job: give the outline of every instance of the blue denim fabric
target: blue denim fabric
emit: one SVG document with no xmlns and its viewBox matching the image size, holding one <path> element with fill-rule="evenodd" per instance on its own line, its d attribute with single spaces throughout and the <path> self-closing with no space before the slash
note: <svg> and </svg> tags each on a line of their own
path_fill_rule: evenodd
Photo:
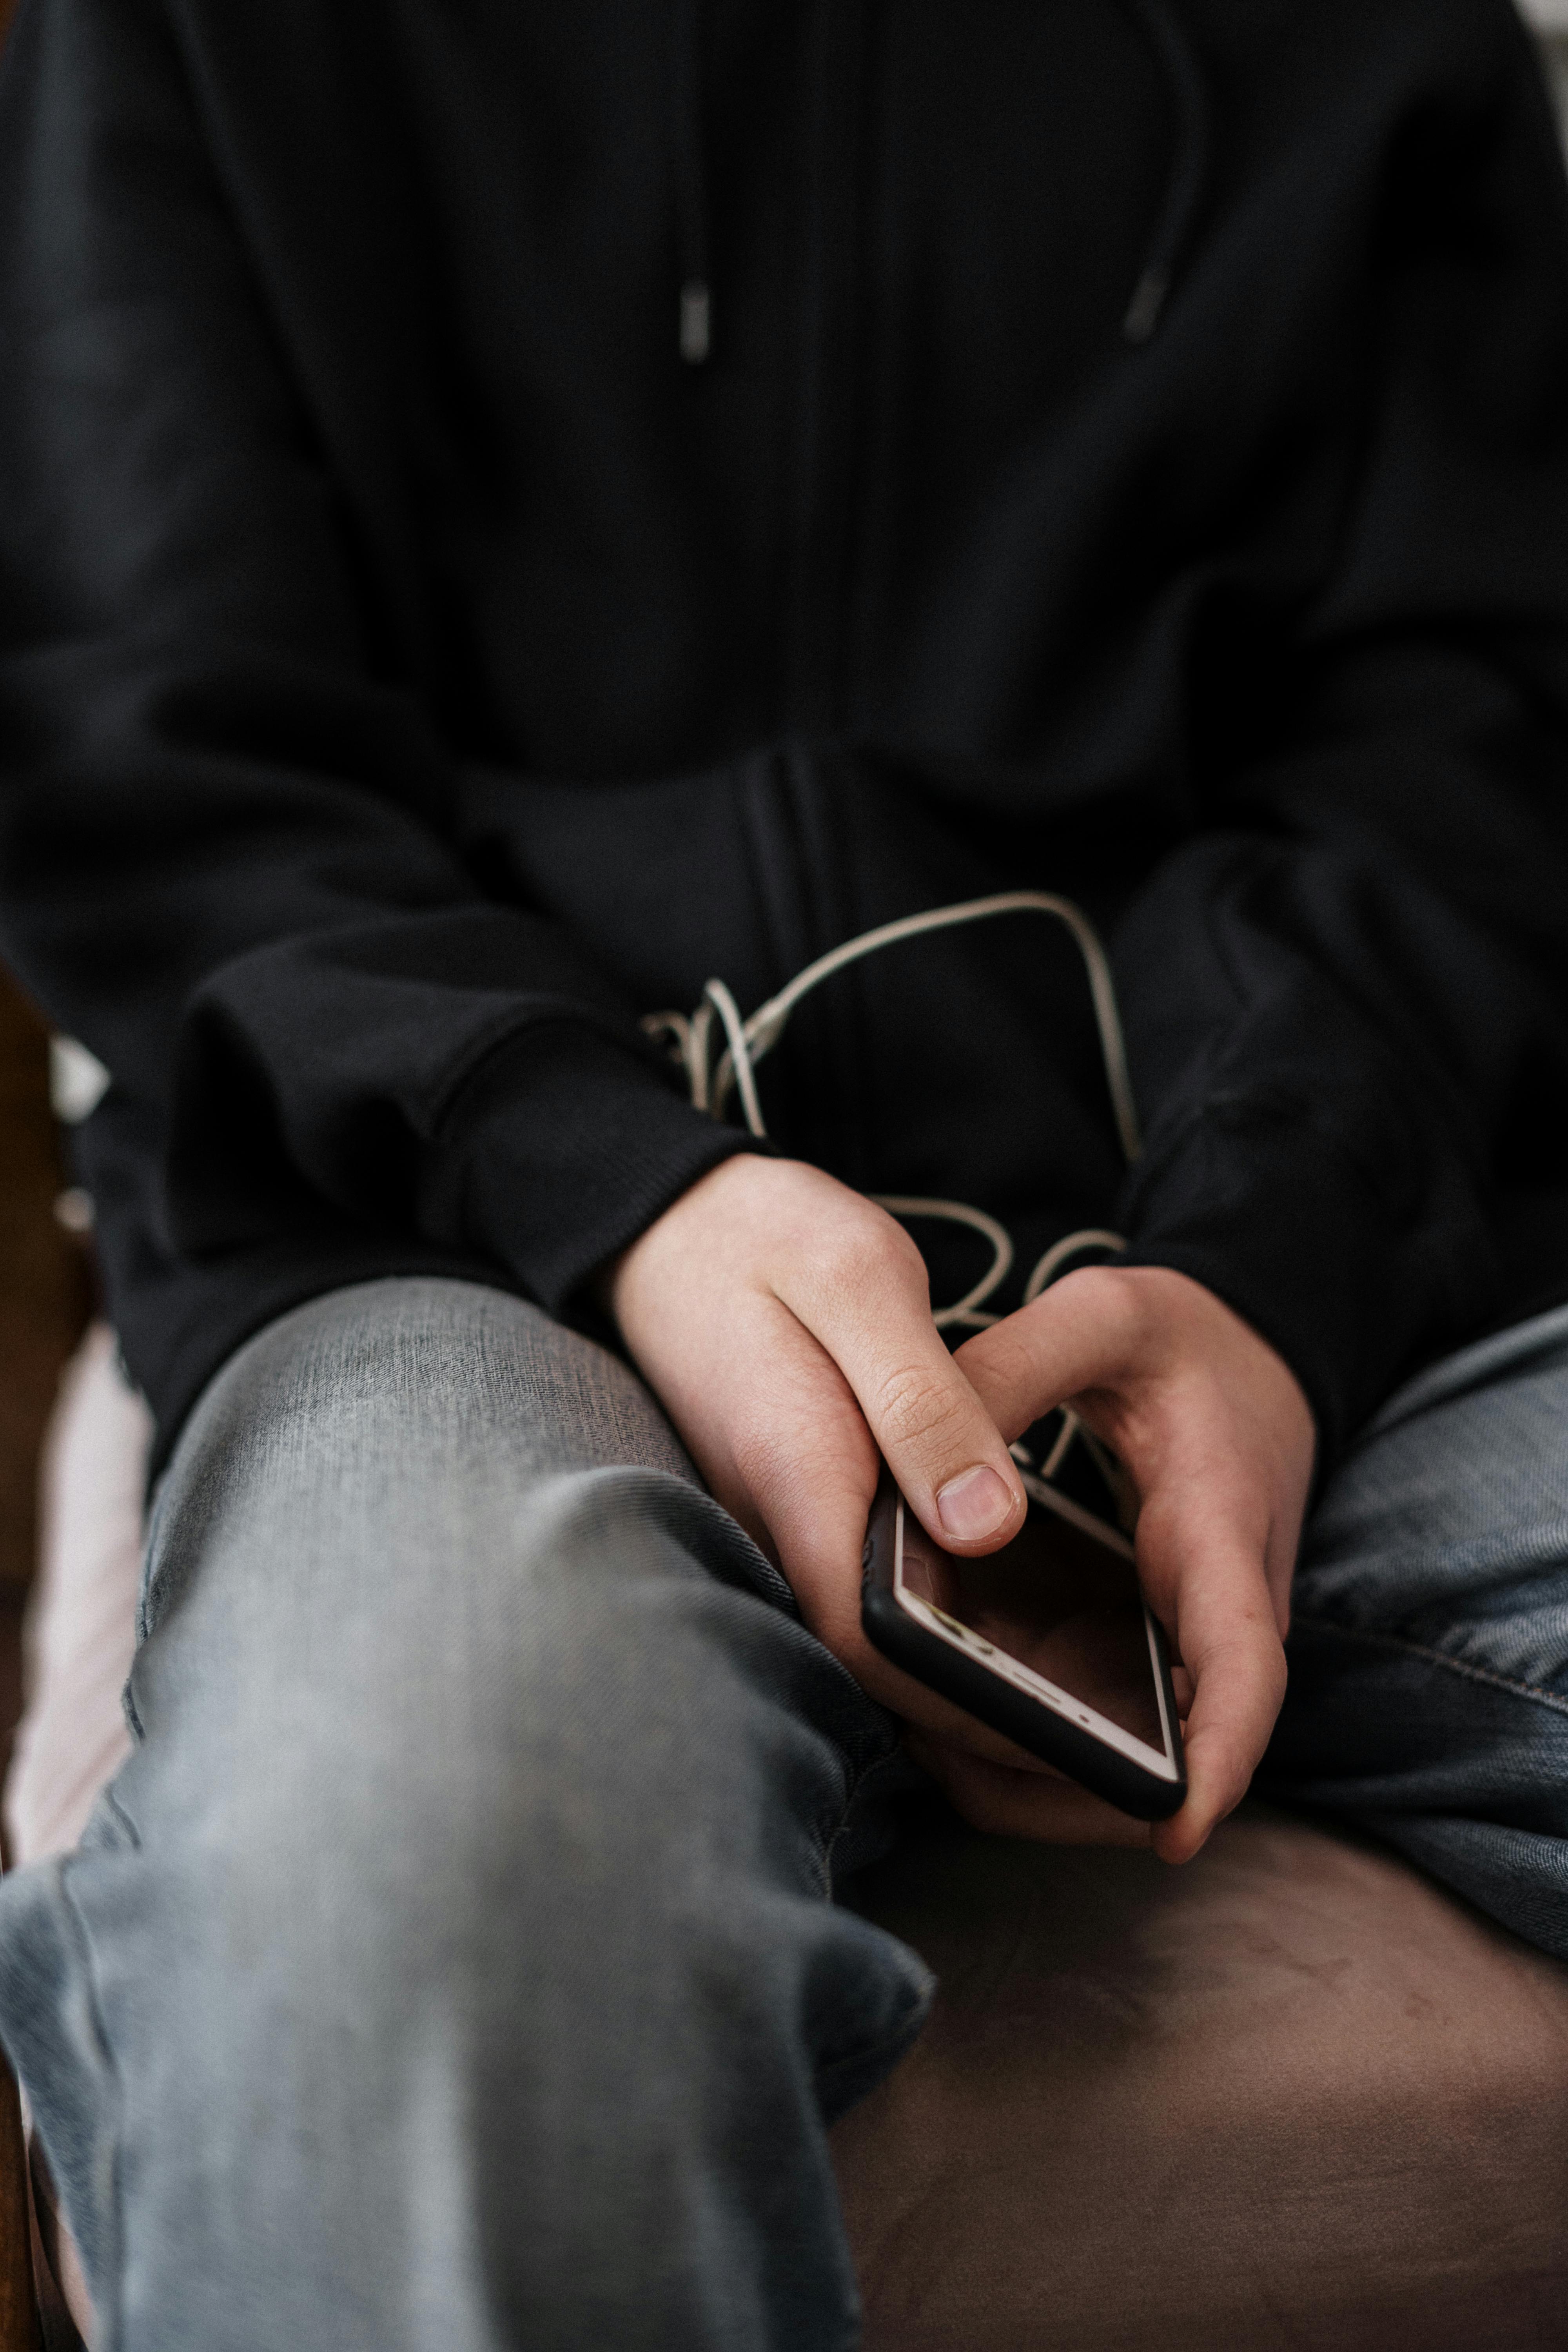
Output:
<svg viewBox="0 0 1568 2352">
<path fill-rule="evenodd" d="M 858 1790 L 893 1748 L 894 1726 L 803 1628 L 781 1577 L 700 1486 L 661 1413 L 626 1367 L 512 1297 L 460 1282 L 383 1282 L 314 1302 L 251 1341 L 208 1389 L 159 1490 L 130 1708 L 138 1742 L 76 1853 L 0 1884 L 0 2032 L 25 2083 L 112 2352 L 658 2352 L 849 2347 L 857 2304 L 824 2122 L 880 2077 L 919 2029 L 931 1988 L 923 1965 L 888 1935 L 828 1902 L 828 1857 Z"/>
<path fill-rule="evenodd" d="M 26 2085 L 113 2352 L 839 2352 L 856 2341 L 856 2295 L 827 2157 L 824 2121 L 879 2080 L 920 2028 L 931 1981 L 913 1954 L 828 1899 L 830 1867 L 874 1831 L 875 1791 L 898 1782 L 892 1725 L 802 1628 L 782 1580 L 700 1486 L 667 1423 L 626 1368 L 512 1298 L 460 1282 L 370 1284 L 300 1309 L 249 1343 L 207 1391 L 159 1491 L 130 1707 L 139 1743 L 76 1853 L 0 1884 L 0 2033 Z M 1394 1398 L 1323 1497 L 1300 1569 L 1290 1695 L 1268 1763 L 1274 1788 L 1364 1822 L 1551 1950 L 1568 1950 L 1568 1309 L 1454 1358 Z"/>
<path fill-rule="evenodd" d="M 1375 1833 L 1533 1943 L 1568 1959 L 1568 1307 L 1478 1343 L 1422 1373 L 1392 1398 L 1331 1482 L 1311 1523 L 1295 1587 L 1289 1696 L 1259 1780 L 1269 1792 L 1332 1810 Z"/>
</svg>

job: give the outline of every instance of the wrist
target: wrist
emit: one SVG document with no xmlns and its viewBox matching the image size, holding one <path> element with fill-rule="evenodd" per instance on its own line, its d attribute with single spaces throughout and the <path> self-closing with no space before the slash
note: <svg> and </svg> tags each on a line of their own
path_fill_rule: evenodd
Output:
<svg viewBox="0 0 1568 2352">
<path fill-rule="evenodd" d="M 704 1171 L 630 1242 L 596 1269 L 586 1286 L 595 1304 L 622 1333 L 622 1308 L 629 1279 L 634 1278 L 637 1268 L 657 1255 L 684 1229 L 709 1213 L 718 1214 L 721 1200 L 749 1180 L 758 1167 L 775 1168 L 780 1164 L 769 1155 L 750 1151 L 733 1153 L 717 1166 Z"/>
</svg>

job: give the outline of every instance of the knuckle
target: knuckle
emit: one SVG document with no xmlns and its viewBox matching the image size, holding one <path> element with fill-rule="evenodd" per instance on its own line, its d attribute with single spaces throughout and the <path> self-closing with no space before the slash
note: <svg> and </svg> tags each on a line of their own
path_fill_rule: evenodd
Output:
<svg viewBox="0 0 1568 2352">
<path fill-rule="evenodd" d="M 1139 1269 L 1108 1267 L 1094 1270 L 1103 1277 L 1103 1311 L 1112 1316 L 1121 1344 L 1130 1354 L 1142 1354 L 1154 1332 L 1157 1321 L 1156 1303 L 1147 1284 L 1139 1280 Z"/>
<path fill-rule="evenodd" d="M 874 1211 L 877 1244 L 880 1257 L 890 1268 L 917 1282 L 923 1291 L 928 1285 L 928 1275 L 924 1260 L 913 1237 L 886 1211 L 877 1207 Z"/>
<path fill-rule="evenodd" d="M 1052 1321 L 1061 1313 L 1096 1335 L 1096 1352 L 1110 1377 L 1147 1370 L 1163 1337 L 1158 1303 L 1140 1276 L 1145 1270 L 1108 1265 L 1082 1268 L 1066 1275 L 1034 1301 L 1034 1310 Z"/>
<path fill-rule="evenodd" d="M 963 1400 L 931 1370 L 922 1366 L 905 1366 L 886 1376 L 879 1385 L 875 1397 L 873 1419 L 887 1444 L 901 1448 L 925 1449 L 943 1436 L 956 1435 L 966 1417 Z"/>
<path fill-rule="evenodd" d="M 847 1201 L 837 1215 L 818 1225 L 810 1237 L 810 1254 L 816 1283 L 837 1298 L 854 1301 L 887 1292 L 889 1283 L 900 1289 L 917 1289 L 923 1299 L 928 1283 L 924 1263 L 914 1242 L 891 1217 L 869 1202 Z"/>
</svg>

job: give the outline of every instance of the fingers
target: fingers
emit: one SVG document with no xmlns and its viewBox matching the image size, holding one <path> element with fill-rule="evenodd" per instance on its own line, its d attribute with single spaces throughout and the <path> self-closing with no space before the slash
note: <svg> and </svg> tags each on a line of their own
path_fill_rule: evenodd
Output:
<svg viewBox="0 0 1568 2352">
<path fill-rule="evenodd" d="M 1152 1838 L 1168 1860 L 1186 1859 L 1239 1799 L 1266 1745 L 1285 1686 L 1280 1635 L 1314 1440 L 1310 1412 L 1292 1374 L 1261 1338 L 1201 1286 L 1165 1268 L 1086 1268 L 950 1357 L 931 1321 L 924 1268 L 912 1242 L 886 1213 L 817 1171 L 743 1154 L 710 1173 L 660 1218 L 612 1270 L 607 1290 L 630 1351 L 666 1403 L 710 1485 L 778 1559 L 813 1629 L 874 1695 L 936 1736 L 931 1753 L 960 1809 L 981 1825 L 1013 1834 L 1143 1841 L 1149 1832 L 1068 1784 L 878 1656 L 858 1624 L 860 1548 L 881 1453 L 926 1530 L 952 1551 L 989 1552 L 1018 1531 L 1027 1505 L 1005 1442 L 1068 1398 L 1121 1456 L 1142 1498 L 1137 1552 L 1145 1591 L 1173 1639 L 1187 1695 L 1188 1801 Z"/>
<path fill-rule="evenodd" d="M 1261 1338 L 1203 1286 L 1163 1268 L 1092 1268 L 1074 1275 L 960 1351 L 959 1363 L 1006 1436 L 1068 1399 L 1115 1448 L 1141 1496 L 1137 1558 L 1144 1592 L 1172 1637 L 1184 1701 L 1189 1793 L 1180 1813 L 1153 1832 L 1155 1850 L 1171 1862 L 1189 1859 L 1247 1791 L 1284 1698 L 1289 1586 L 1315 1446 L 1310 1413 L 1290 1370 Z"/>
<path fill-rule="evenodd" d="M 874 1697 L 907 1721 L 921 1724 L 944 1742 L 972 1749 L 1004 1769 L 1007 1780 L 1050 1775 L 1050 1769 L 890 1663 L 867 1640 L 860 1620 L 860 1561 L 868 1517 L 880 1467 L 864 1417 L 843 1373 L 813 1335 L 782 1302 L 770 1297 L 752 1306 L 743 1330 L 744 1355 L 756 1370 L 747 1434 L 738 1440 L 725 1423 L 688 1417 L 687 1439 L 710 1488 L 775 1559 L 789 1580 L 808 1625 Z"/>
<path fill-rule="evenodd" d="M 993 1417 L 951 1355 L 931 1320 L 924 1263 L 902 1229 L 872 1204 L 845 1194 L 830 1222 L 814 1234 L 815 1247 L 791 1254 L 773 1290 L 838 1366 L 856 1397 L 874 1441 L 906 1498 L 933 1538 L 958 1553 L 987 1551 L 1012 1538 L 1023 1523 L 1027 1505 L 1017 1470 Z"/>
<path fill-rule="evenodd" d="M 724 1164 L 680 1201 L 616 1266 L 607 1288 L 627 1347 L 669 1412 L 709 1487 L 782 1568 L 813 1631 L 880 1702 L 952 1738 L 971 1740 L 999 1761 L 1030 1765 L 1023 1752 L 879 1657 L 860 1624 L 861 1552 L 880 1465 L 872 1430 L 838 1354 L 848 1357 L 867 1394 L 881 1397 L 880 1438 L 933 1517 L 936 1492 L 981 1451 L 1023 1505 L 1012 1460 L 931 1327 L 923 1265 L 906 1235 L 886 1213 L 812 1169 L 745 1157 Z M 915 1367 L 914 1379 L 897 1379 L 898 1365 Z"/>
<path fill-rule="evenodd" d="M 1154 1849 L 1168 1862 L 1188 1861 L 1245 1795 L 1269 1738 L 1286 1688 L 1285 1659 L 1265 1568 L 1263 1532 L 1256 1499 L 1247 1490 L 1227 1492 L 1216 1478 L 1210 1486 L 1166 1482 L 1145 1501 L 1138 1529 L 1139 1571 L 1151 1604 L 1170 1629 L 1192 1698 L 1184 1731 L 1189 1793 L 1180 1812 L 1154 1832 Z"/>
<path fill-rule="evenodd" d="M 1169 1863 L 1190 1861 L 1246 1795 L 1265 1750 L 1286 1691 L 1285 1656 L 1268 1612 L 1263 1612 L 1251 1637 L 1245 1626 L 1233 1628 L 1225 1643 L 1207 1650 L 1195 1675 L 1196 1690 L 1184 1737 L 1189 1795 L 1178 1814 L 1154 1830 L 1154 1849 Z"/>
<path fill-rule="evenodd" d="M 709 1173 L 625 1255 L 609 1279 L 610 1300 L 628 1345 L 685 1433 L 690 1422 L 778 1429 L 778 1416 L 753 1409 L 771 1382 L 767 1360 L 733 1347 L 734 1325 L 765 1297 L 785 1307 L 841 1373 L 875 1443 L 929 1534 L 953 1550 L 981 1552 L 1010 1539 L 1027 1509 L 1018 1473 L 994 1423 L 954 1362 L 932 1321 L 924 1264 L 910 1236 L 881 1209 L 813 1168 L 744 1155 Z M 725 1361 L 734 1371 L 723 1395 L 698 1394 Z M 816 1450 L 803 1430 L 802 1475 L 811 1475 Z"/>
<path fill-rule="evenodd" d="M 1095 1268 L 1067 1276 L 1029 1305 L 963 1344 L 954 1360 L 1005 1438 L 1014 1440 L 1045 1412 L 1087 1390 L 1115 1386 L 1132 1376 L 1146 1378 L 1156 1369 L 1152 1359 L 1161 1336 L 1147 1311 L 1145 1293 L 1115 1269 Z"/>
</svg>

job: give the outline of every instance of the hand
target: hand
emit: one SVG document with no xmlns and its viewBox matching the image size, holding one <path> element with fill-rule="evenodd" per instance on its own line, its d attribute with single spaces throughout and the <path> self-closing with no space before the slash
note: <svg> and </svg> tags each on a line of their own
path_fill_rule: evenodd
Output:
<svg viewBox="0 0 1568 2352">
<path fill-rule="evenodd" d="M 1101 1380 L 1106 1394 L 1080 1400 L 1087 1418 L 1122 1451 L 1110 1401 L 1123 1374 L 1132 1381 L 1142 1417 L 1128 1432 L 1129 1467 L 1141 1484 L 1157 1452 L 1142 1435 L 1171 1420 L 1153 1394 L 1173 1399 L 1175 1426 L 1165 1436 L 1181 1486 L 1181 1441 L 1189 1427 L 1224 1454 L 1215 1378 L 1173 1372 L 1184 1350 L 1156 1314 L 1112 1313 L 1116 1343 L 1085 1372 L 1084 1316 L 1069 1315 L 1053 1353 L 1061 1300 L 1081 1301 L 1107 1279 L 1152 1307 L 1159 1286 L 1175 1284 L 1201 1310 L 1185 1340 L 1201 1352 L 1223 1334 L 1222 1394 L 1284 1381 L 1305 1429 L 1304 1496 L 1311 1455 L 1310 1421 L 1290 1374 L 1261 1340 L 1197 1286 L 1154 1270 L 1096 1270 L 1073 1276 L 952 1359 L 931 1322 L 923 1262 L 904 1231 L 875 1205 L 808 1166 L 742 1154 L 695 1185 L 610 1269 L 607 1295 L 630 1353 L 667 1408 L 712 1491 L 784 1569 L 809 1625 L 869 1692 L 921 1729 L 920 1752 L 973 1821 L 1019 1834 L 1146 1843 L 1148 1832 L 903 1675 L 867 1643 L 859 1626 L 860 1552 L 882 1454 L 928 1531 L 952 1551 L 980 1554 L 1009 1539 L 1023 1520 L 1024 1494 L 1005 1444 L 1068 1391 L 1045 1394 L 1053 1379 Z M 1198 1744 L 1188 1805 L 1155 1839 L 1173 1858 L 1193 1850 L 1246 1786 L 1218 1770 L 1226 1675 L 1194 1718 Z M 1135 1377 L 1122 1358 L 1142 1327 L 1145 1339 L 1175 1354 Z M 1288 1584 L 1295 1533 L 1273 1545 Z M 1187 1561 L 1195 1515 L 1188 1509 L 1176 1551 Z M 1170 1600 L 1151 1585 L 1151 1601 L 1177 1633 Z M 1257 1706 L 1239 1738 L 1225 1755 L 1252 1747 Z M 985 1385 L 985 1403 L 967 1375 L 971 1362 Z"/>
<path fill-rule="evenodd" d="M 955 1359 L 1006 1436 L 1016 1436 L 1054 1404 L 1067 1400 L 1129 1471 L 1141 1500 L 1136 1542 L 1140 1581 L 1178 1657 L 1177 1696 L 1184 1713 L 1189 1794 L 1181 1812 L 1152 1832 L 1153 1846 L 1169 1861 L 1187 1860 L 1245 1794 L 1284 1698 L 1290 1586 L 1315 1453 L 1315 1430 L 1303 1392 L 1281 1358 L 1247 1325 L 1195 1281 L 1167 1269 L 1100 1266 L 1068 1276 L 1032 1304 L 965 1344 Z M 922 1745 L 920 1752 L 971 1820 L 1014 1834 L 1052 1833 L 1052 1794 L 1031 1775 Z"/>
<path fill-rule="evenodd" d="M 607 1298 L 629 1352 L 668 1412 L 710 1489 L 784 1571 L 808 1624 L 872 1695 L 908 1719 L 1002 1765 L 1026 1763 L 1025 1754 L 892 1666 L 866 1640 L 860 1626 L 861 1558 L 883 1455 L 924 1526 L 948 1549 L 977 1554 L 1010 1538 L 1022 1524 L 1027 1503 L 1005 1443 L 932 1324 L 924 1262 L 902 1227 L 872 1202 L 805 1164 L 745 1154 L 723 1163 L 677 1201 L 608 1272 Z"/>
</svg>

